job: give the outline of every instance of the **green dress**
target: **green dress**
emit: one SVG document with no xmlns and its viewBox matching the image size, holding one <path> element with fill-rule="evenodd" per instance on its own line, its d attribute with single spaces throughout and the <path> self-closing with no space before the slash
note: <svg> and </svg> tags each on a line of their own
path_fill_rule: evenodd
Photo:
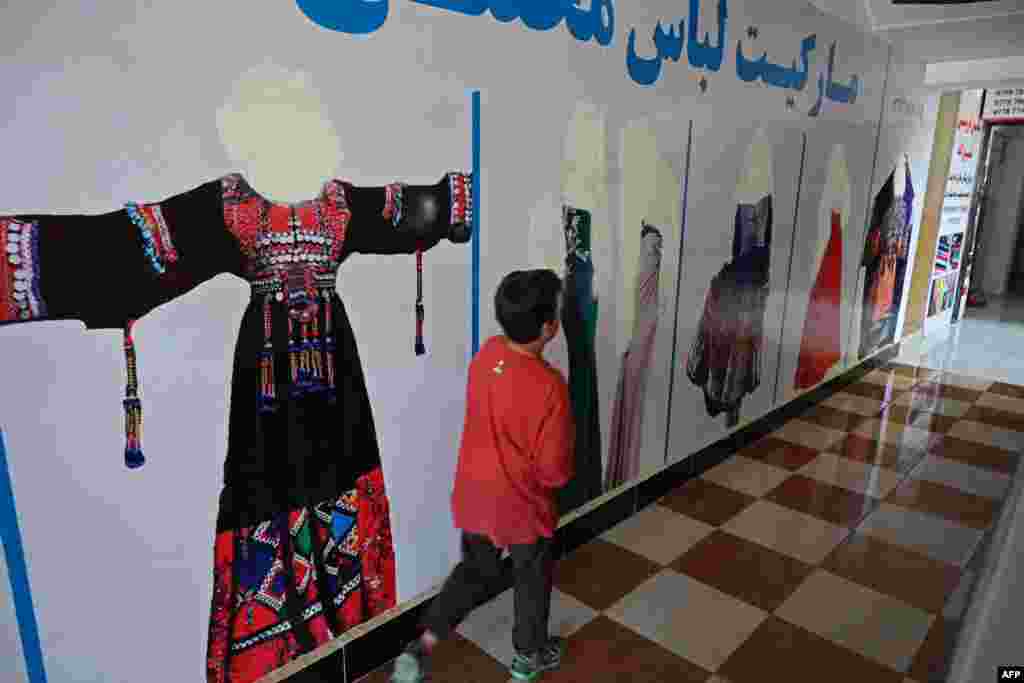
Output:
<svg viewBox="0 0 1024 683">
<path fill-rule="evenodd" d="M 601 437 L 598 398 L 596 352 L 595 348 L 598 313 L 598 303 L 593 293 L 594 268 L 591 256 L 591 217 L 588 211 L 564 206 L 563 219 L 567 249 L 562 322 L 568 344 L 569 360 L 569 390 L 576 426 L 575 459 L 575 476 L 558 494 L 560 513 L 565 514 L 602 494 Z"/>
</svg>

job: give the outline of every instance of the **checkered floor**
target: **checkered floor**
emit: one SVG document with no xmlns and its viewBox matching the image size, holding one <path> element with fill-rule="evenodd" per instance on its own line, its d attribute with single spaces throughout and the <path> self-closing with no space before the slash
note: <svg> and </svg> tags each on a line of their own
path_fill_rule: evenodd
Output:
<svg viewBox="0 0 1024 683">
<path fill-rule="evenodd" d="M 542 678 L 547 682 L 761 682 L 765 680 L 922 683 L 944 679 L 947 660 L 966 607 L 966 593 L 979 569 L 979 540 L 996 521 L 1024 446 L 1024 387 L 892 363 L 868 375 L 563 559 L 557 569 L 550 628 L 568 639 L 568 656 L 561 669 Z M 434 654 L 432 681 L 508 682 L 506 663 L 511 657 L 512 594 L 508 592 L 479 610 Z M 387 681 L 388 667 L 363 679 L 369 683 Z"/>
</svg>

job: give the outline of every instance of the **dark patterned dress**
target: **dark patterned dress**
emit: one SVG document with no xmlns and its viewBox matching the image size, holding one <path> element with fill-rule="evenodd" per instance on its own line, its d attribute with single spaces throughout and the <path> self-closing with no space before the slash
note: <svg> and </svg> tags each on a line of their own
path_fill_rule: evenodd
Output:
<svg viewBox="0 0 1024 683">
<path fill-rule="evenodd" d="M 908 169 L 904 194 L 900 201 L 896 201 L 894 188 L 895 170 L 890 174 L 874 200 L 871 223 L 866 237 L 861 264 L 865 271 L 859 357 L 864 358 L 893 341 L 902 295 L 911 236 L 911 210 L 914 194 Z"/>
<path fill-rule="evenodd" d="M 574 477 L 557 495 L 559 510 L 563 516 L 602 494 L 601 436 L 596 355 L 596 337 L 598 314 L 598 302 L 594 295 L 593 283 L 595 274 L 591 250 L 591 215 L 589 211 L 566 206 L 563 209 L 563 225 L 566 241 L 566 270 L 562 307 L 562 323 L 568 347 L 570 396 L 576 428 L 574 452 Z"/>
<path fill-rule="evenodd" d="M 738 204 L 735 217 L 732 260 L 724 265 L 711 282 L 698 327 L 687 359 L 686 372 L 691 382 L 702 389 L 708 415 L 714 417 L 725 412 L 727 427 L 738 425 L 741 400 L 760 386 L 765 307 L 769 291 L 770 260 L 772 227 L 772 196 L 765 196 L 755 204 Z"/>
<path fill-rule="evenodd" d="M 124 328 L 129 377 L 126 401 L 127 465 L 141 466 L 141 407 L 137 392 L 132 322 L 157 306 L 177 298 L 220 273 L 231 273 L 249 282 L 252 296 L 242 319 L 234 357 L 227 452 L 214 547 L 214 583 L 207 658 L 208 683 L 249 683 L 395 605 L 395 564 L 388 505 L 372 413 L 354 335 L 336 288 L 336 270 L 352 253 L 410 254 L 431 248 L 444 238 L 461 243 L 468 239 L 470 178 L 453 172 L 434 185 L 361 188 L 335 179 L 325 184 L 318 198 L 295 204 L 274 203 L 257 194 L 238 173 L 229 175 L 157 203 L 138 205 L 100 216 L 0 216 L 0 323 L 61 319 L 82 320 L 88 328 Z"/>
</svg>

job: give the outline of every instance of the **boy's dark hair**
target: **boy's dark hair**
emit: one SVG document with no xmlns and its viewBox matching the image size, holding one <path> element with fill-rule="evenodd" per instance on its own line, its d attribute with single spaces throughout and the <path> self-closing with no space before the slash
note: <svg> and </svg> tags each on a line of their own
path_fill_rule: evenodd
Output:
<svg viewBox="0 0 1024 683">
<path fill-rule="evenodd" d="M 537 270 L 515 271 L 507 275 L 500 284 L 495 296 L 495 307 L 498 321 L 507 337 L 516 343 L 524 344 L 532 342 L 541 337 L 543 325 L 554 320 L 556 315 L 558 298 L 562 290 L 562 281 L 553 270 L 539 269 Z"/>
</svg>

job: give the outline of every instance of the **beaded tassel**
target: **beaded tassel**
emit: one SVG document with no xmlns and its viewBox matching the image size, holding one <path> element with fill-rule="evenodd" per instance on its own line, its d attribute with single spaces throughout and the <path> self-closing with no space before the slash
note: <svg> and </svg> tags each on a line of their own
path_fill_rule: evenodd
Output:
<svg viewBox="0 0 1024 683">
<path fill-rule="evenodd" d="M 324 346 L 326 365 L 326 373 L 328 396 L 329 401 L 332 405 L 336 402 L 335 371 L 334 363 L 335 345 L 332 316 L 332 303 L 330 293 L 326 290 L 323 291 L 325 318 L 324 330 L 325 334 Z"/>
<path fill-rule="evenodd" d="M 267 295 L 264 302 L 263 312 L 264 322 L 264 346 L 259 356 L 260 381 L 259 412 L 266 414 L 274 411 L 276 407 L 276 399 L 273 344 L 272 343 L 272 319 L 271 296 Z"/>
<path fill-rule="evenodd" d="M 125 453 L 125 465 L 131 469 L 139 468 L 144 464 L 145 460 L 141 447 L 142 418 L 141 403 L 138 397 L 138 385 L 137 364 L 132 331 L 133 321 L 129 321 L 125 327 L 123 333 L 127 375 L 126 396 L 123 402 L 125 413 L 126 444 Z"/>
<path fill-rule="evenodd" d="M 322 346 L 319 329 L 318 316 L 314 315 L 309 325 L 310 336 L 309 343 L 309 353 L 310 375 L 314 390 L 320 391 L 325 388 L 324 381 L 322 359 Z"/>
<path fill-rule="evenodd" d="M 301 350 L 301 346 L 295 333 L 293 319 L 289 315 L 288 322 L 289 358 L 290 362 L 291 380 L 294 394 L 298 393 L 300 356 Z"/>
<path fill-rule="evenodd" d="M 416 355 L 424 355 L 426 352 L 423 335 L 423 330 L 425 315 L 425 311 L 423 301 L 423 250 L 419 247 L 416 252 L 417 284 L 417 295 L 415 308 L 416 312 L 416 328 L 415 343 L 414 347 Z"/>
</svg>

